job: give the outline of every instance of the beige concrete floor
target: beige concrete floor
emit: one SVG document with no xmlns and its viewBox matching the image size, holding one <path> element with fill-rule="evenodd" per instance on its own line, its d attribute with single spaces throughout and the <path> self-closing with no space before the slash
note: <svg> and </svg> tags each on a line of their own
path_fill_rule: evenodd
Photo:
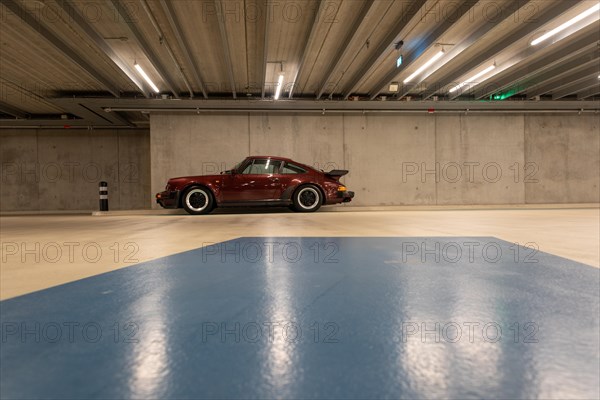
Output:
<svg viewBox="0 0 600 400">
<path fill-rule="evenodd" d="M 173 215 L 126 215 L 104 216 L 69 215 L 5 216 L 0 218 L 1 263 L 0 268 L 0 299 L 5 299 L 117 269 L 160 257 L 196 248 L 205 245 L 244 236 L 490 236 L 523 245 L 533 242 L 543 251 L 578 261 L 596 267 L 600 266 L 600 212 L 599 208 L 579 209 L 528 209 L 479 210 L 379 211 L 318 212 L 311 215 L 277 211 L 238 214 L 230 212 L 203 216 Z"/>
</svg>

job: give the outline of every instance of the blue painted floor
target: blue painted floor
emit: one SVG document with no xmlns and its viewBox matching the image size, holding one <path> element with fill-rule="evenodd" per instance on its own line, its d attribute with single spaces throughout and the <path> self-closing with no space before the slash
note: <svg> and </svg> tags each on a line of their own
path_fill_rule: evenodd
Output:
<svg viewBox="0 0 600 400">
<path fill-rule="evenodd" d="M 449 238 L 243 238 L 190 251 L 1 302 L 0 396 L 4 399 L 59 398 L 63 399 L 178 398 L 243 399 L 254 398 L 537 398 L 599 398 L 599 271 L 595 268 L 492 238 Z"/>
</svg>

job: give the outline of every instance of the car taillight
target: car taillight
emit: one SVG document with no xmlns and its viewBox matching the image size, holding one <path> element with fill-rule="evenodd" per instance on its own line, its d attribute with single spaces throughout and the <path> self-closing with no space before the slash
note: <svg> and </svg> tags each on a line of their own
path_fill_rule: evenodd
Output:
<svg viewBox="0 0 600 400">
<path fill-rule="evenodd" d="M 347 191 L 347 188 L 346 187 L 342 185 L 343 186 L 339 186 L 338 189 L 338 191 L 343 191 L 341 192 L 346 191 Z"/>
</svg>

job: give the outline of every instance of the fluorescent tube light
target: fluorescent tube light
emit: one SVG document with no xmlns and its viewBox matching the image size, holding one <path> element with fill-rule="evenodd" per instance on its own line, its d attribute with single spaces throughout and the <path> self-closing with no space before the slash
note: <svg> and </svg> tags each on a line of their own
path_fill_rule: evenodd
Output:
<svg viewBox="0 0 600 400">
<path fill-rule="evenodd" d="M 411 81 L 411 80 L 422 72 L 432 64 L 444 55 L 444 51 L 442 50 L 441 50 L 429 60 L 419 68 L 416 71 L 402 82 L 407 83 Z"/>
<path fill-rule="evenodd" d="M 559 26 L 546 33 L 540 37 L 532 41 L 530 45 L 534 46 L 549 38 L 566 29 L 587 17 L 600 10 L 600 3 L 597 4 L 573 18 Z"/>
<path fill-rule="evenodd" d="M 156 93 L 159 93 L 160 91 L 158 88 L 149 77 L 141 67 L 140 65 L 136 63 L 134 66 L 136 69 L 140 74 L 146 81 Z"/>
<path fill-rule="evenodd" d="M 275 92 L 274 99 L 276 100 L 280 97 L 284 75 L 282 74 L 280 74 L 278 80 L 277 87 Z"/>
<path fill-rule="evenodd" d="M 459 84 L 450 89 L 449 92 L 452 93 L 460 89 L 466 85 L 471 83 L 473 87 L 474 86 L 478 84 L 477 79 L 489 72 L 493 70 L 496 66 L 495 65 L 491 65 L 485 69 L 475 75 L 471 77 Z"/>
</svg>

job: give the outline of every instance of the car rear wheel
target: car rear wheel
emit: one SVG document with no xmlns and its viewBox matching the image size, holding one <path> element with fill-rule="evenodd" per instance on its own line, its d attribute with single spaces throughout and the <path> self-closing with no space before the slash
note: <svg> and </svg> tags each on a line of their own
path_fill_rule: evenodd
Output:
<svg viewBox="0 0 600 400">
<path fill-rule="evenodd" d="M 294 194 L 293 199 L 293 203 L 295 211 L 304 212 L 313 212 L 318 210 L 322 204 L 323 200 L 320 190 L 316 186 L 312 185 L 305 185 L 298 188 Z"/>
<path fill-rule="evenodd" d="M 183 196 L 182 203 L 184 209 L 190 214 L 195 215 L 206 214 L 213 210 L 214 202 L 212 195 L 208 189 L 201 187 L 191 187 L 185 191 Z"/>
</svg>

